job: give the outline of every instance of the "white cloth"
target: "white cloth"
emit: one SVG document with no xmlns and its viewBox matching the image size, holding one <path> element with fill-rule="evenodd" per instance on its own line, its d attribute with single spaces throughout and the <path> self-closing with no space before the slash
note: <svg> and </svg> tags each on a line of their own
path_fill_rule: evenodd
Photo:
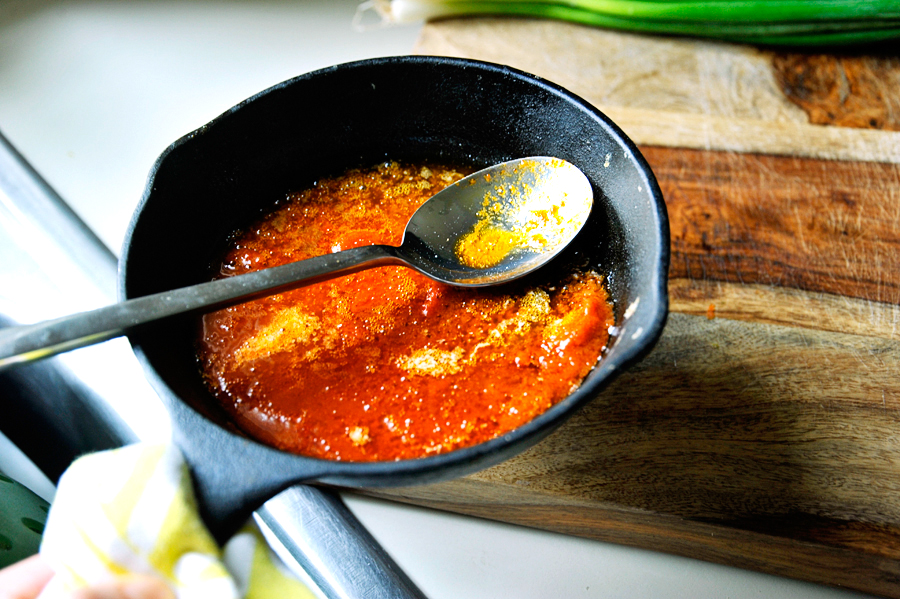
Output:
<svg viewBox="0 0 900 599">
<path fill-rule="evenodd" d="M 138 444 L 79 457 L 64 473 L 48 516 L 40 551 L 57 573 L 39 599 L 51 599 L 59 594 L 129 574 L 151 575 L 165 581 L 179 599 L 314 599 L 314 595 L 288 572 L 269 549 L 258 529 L 249 524 L 220 549 L 199 516 L 188 471 L 179 451 L 174 446 L 162 444 Z"/>
</svg>

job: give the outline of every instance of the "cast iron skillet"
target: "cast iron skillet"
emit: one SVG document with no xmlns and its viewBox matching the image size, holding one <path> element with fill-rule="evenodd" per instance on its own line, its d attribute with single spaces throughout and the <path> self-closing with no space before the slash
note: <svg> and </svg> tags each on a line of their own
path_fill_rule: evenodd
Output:
<svg viewBox="0 0 900 599">
<path fill-rule="evenodd" d="M 661 333 L 667 314 L 668 225 L 664 202 L 653 174 L 633 143 L 603 114 L 566 90 L 536 77 L 502 66 L 460 59 L 421 56 L 385 58 L 340 65 L 300 76 L 263 91 L 171 145 L 156 162 L 126 237 L 120 271 L 120 296 L 130 298 L 206 281 L 228 235 L 268 209 L 275 201 L 323 176 L 339 174 L 349 167 L 369 166 L 385 160 L 464 162 L 480 166 L 529 155 L 549 155 L 568 160 L 584 170 L 595 190 L 595 208 L 586 228 L 565 254 L 534 276 L 551 276 L 569 261 L 589 264 L 607 276 L 619 330 L 601 361 L 578 390 L 535 420 L 499 438 L 471 447 L 422 459 L 369 463 L 338 462 L 297 456 L 262 445 L 239 432 L 203 386 L 193 352 L 196 318 L 171 321 L 128 335 L 141 364 L 172 415 L 175 439 L 190 465 L 204 517 L 217 536 L 226 537 L 259 505 L 281 490 L 298 482 L 319 482 L 349 486 L 399 486 L 433 482 L 468 474 L 513 456 L 545 437 L 582 405 L 598 394 L 618 373 L 648 352 Z"/>
</svg>

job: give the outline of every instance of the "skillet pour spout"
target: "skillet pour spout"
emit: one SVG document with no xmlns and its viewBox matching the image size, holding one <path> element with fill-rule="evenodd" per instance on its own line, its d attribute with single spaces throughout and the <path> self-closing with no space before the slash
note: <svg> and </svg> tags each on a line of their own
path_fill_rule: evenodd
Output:
<svg viewBox="0 0 900 599">
<path fill-rule="evenodd" d="M 423 484 L 461 476 L 500 462 L 538 442 L 599 393 L 623 370 L 648 353 L 659 337 L 666 321 L 669 232 L 665 205 L 654 175 L 636 147 L 604 114 L 567 90 L 534 76 L 500 65 L 445 57 L 411 56 L 376 59 L 334 66 L 285 81 L 249 99 L 171 145 L 153 166 L 143 198 L 127 232 L 120 268 L 120 294 L 123 300 L 207 281 L 228 237 L 270 209 L 278 199 L 323 177 L 389 160 L 485 166 L 525 156 L 555 156 L 576 165 L 588 178 L 594 193 L 594 210 L 580 234 L 557 260 L 578 263 L 605 275 L 618 329 L 601 359 L 577 390 L 534 420 L 496 439 L 443 454 L 392 462 L 345 462 L 321 460 L 283 452 L 260 444 L 240 432 L 201 381 L 194 348 L 198 324 L 190 318 L 176 319 L 128 335 L 144 370 L 172 414 L 176 440 L 190 463 L 205 519 L 220 540 L 236 529 L 251 511 L 280 490 L 297 483 L 321 483 L 355 487 Z"/>
</svg>

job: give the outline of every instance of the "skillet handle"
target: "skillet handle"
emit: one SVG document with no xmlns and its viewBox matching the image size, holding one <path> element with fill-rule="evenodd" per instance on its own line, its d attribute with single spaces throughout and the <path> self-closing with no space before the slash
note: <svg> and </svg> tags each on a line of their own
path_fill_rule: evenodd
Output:
<svg viewBox="0 0 900 599">
<path fill-rule="evenodd" d="M 297 484 L 266 502 L 255 514 L 256 521 L 281 559 L 299 575 L 306 573 L 314 584 L 330 599 L 426 599 L 424 595 L 354 516 L 334 491 Z"/>
<path fill-rule="evenodd" d="M 287 454 L 226 431 L 195 412 L 182 402 L 163 396 L 172 417 L 174 438 L 189 466 L 193 478 L 195 495 L 201 514 L 208 528 L 220 542 L 232 536 L 253 512 L 271 547 L 298 576 L 315 584 L 327 599 L 426 599 L 421 592 L 348 509 L 334 492 L 297 483 L 319 479 L 328 473 L 331 465 L 326 462 Z"/>
</svg>

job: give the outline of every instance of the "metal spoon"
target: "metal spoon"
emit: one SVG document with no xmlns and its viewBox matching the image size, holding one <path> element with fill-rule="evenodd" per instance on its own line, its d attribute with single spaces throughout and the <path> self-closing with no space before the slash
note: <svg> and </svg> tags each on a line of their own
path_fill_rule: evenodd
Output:
<svg viewBox="0 0 900 599">
<path fill-rule="evenodd" d="M 377 245 L 358 247 L 258 271 L 129 300 L 110 306 L 36 324 L 0 329 L 0 370 L 123 335 L 135 328 L 160 319 L 197 311 L 208 311 L 376 266 L 395 264 L 406 265 L 438 281 L 457 286 L 476 287 L 504 283 L 526 275 L 552 259 L 574 238 L 588 218 L 594 200 L 590 182 L 576 166 L 556 158 L 529 157 L 498 164 L 465 177 L 434 195 L 416 211 L 408 223 L 400 247 Z"/>
</svg>

